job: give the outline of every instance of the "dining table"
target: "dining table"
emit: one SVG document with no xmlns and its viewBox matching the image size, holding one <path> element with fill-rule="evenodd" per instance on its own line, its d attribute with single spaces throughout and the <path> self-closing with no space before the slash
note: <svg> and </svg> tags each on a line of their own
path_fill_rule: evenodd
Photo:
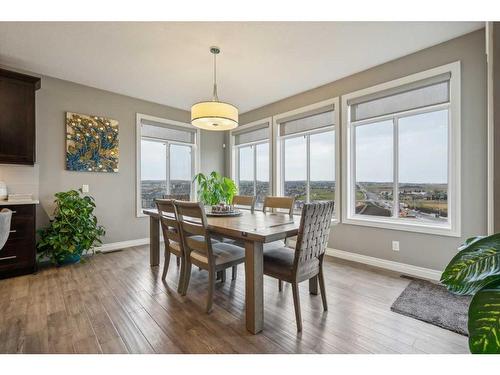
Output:
<svg viewBox="0 0 500 375">
<path fill-rule="evenodd" d="M 250 333 L 256 334 L 262 331 L 264 323 L 264 302 L 263 293 L 264 269 L 263 264 L 264 244 L 286 239 L 297 235 L 300 224 L 300 215 L 289 215 L 288 213 L 241 210 L 241 216 L 207 216 L 208 231 L 211 235 L 239 240 L 244 242 L 245 254 L 245 305 L 246 327 Z M 154 209 L 144 209 L 143 213 L 149 216 L 150 220 L 150 267 L 159 267 L 160 255 L 160 224 L 158 211 Z M 309 290 L 311 294 L 318 294 L 318 281 L 315 277 L 309 280 Z"/>
</svg>

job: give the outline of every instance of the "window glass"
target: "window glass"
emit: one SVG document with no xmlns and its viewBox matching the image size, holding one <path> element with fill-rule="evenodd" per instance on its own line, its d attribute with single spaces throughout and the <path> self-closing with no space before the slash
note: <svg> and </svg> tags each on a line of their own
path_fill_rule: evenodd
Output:
<svg viewBox="0 0 500 375">
<path fill-rule="evenodd" d="M 257 194 L 256 203 L 256 207 L 262 207 L 265 196 L 270 195 L 269 176 L 270 176 L 269 169 L 269 143 L 263 143 L 255 146 L 256 158 L 256 196 Z"/>
<path fill-rule="evenodd" d="M 153 141 L 142 139 L 141 142 L 141 192 L 142 208 L 154 208 L 155 206 L 154 200 L 158 198 L 162 198 L 167 194 L 166 165 L 167 160 L 166 156 L 167 150 L 167 144 L 162 142 Z"/>
<path fill-rule="evenodd" d="M 448 109 L 400 118 L 398 127 L 399 140 L 399 216 L 420 222 L 441 223 L 447 222 L 448 212 Z"/>
<path fill-rule="evenodd" d="M 393 208 L 393 121 L 385 121 L 355 126 L 355 213 L 362 215 L 385 216 L 392 216 Z"/>
<path fill-rule="evenodd" d="M 310 135 L 310 201 L 327 200 L 335 200 L 335 190 L 336 186 L 335 175 L 335 131 Z"/>
<path fill-rule="evenodd" d="M 306 136 L 300 136 L 298 137 L 290 138 L 283 140 L 284 154 L 284 196 L 295 196 L 295 209 L 300 211 L 307 198 L 307 154 L 307 140 Z"/>
<path fill-rule="evenodd" d="M 238 166 L 239 180 L 238 178 L 239 194 L 242 195 L 254 195 L 254 146 L 245 146 L 238 149 L 239 154 L 238 157 Z"/>
<path fill-rule="evenodd" d="M 170 188 L 169 195 L 174 196 L 178 199 L 189 197 L 191 193 L 192 171 L 192 147 L 187 145 L 170 144 L 170 182 L 169 180 Z"/>
</svg>

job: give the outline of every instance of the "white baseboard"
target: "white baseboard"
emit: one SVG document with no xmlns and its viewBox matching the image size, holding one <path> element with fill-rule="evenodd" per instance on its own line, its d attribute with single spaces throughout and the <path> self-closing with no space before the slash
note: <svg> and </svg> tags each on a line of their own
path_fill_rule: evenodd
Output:
<svg viewBox="0 0 500 375">
<path fill-rule="evenodd" d="M 144 238 L 140 239 L 124 241 L 110 243 L 102 244 L 102 245 L 95 248 L 96 253 L 97 252 L 108 252 L 127 248 L 137 246 L 141 246 L 149 244 L 149 236 L 148 238 Z"/>
<path fill-rule="evenodd" d="M 441 276 L 441 271 L 430 269 L 383 259 L 377 258 L 355 253 L 329 248 L 327 248 L 326 255 L 359 263 L 365 264 L 397 272 L 408 275 L 435 281 L 439 281 Z M 141 246 L 149 244 L 149 237 L 138 239 L 104 244 L 95 248 L 96 251 L 101 252 L 108 252 L 136 246 Z"/>
<path fill-rule="evenodd" d="M 377 258 L 355 253 L 329 248 L 327 248 L 326 255 L 347 260 L 385 269 L 416 277 L 435 281 L 439 281 L 441 276 L 441 271 L 425 268 L 403 263 Z"/>
</svg>

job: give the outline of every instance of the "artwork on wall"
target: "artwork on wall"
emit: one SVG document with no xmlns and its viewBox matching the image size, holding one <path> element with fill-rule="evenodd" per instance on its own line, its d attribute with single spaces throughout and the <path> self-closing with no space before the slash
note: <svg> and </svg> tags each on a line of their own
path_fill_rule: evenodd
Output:
<svg viewBox="0 0 500 375">
<path fill-rule="evenodd" d="M 66 112 L 66 169 L 71 171 L 92 172 L 118 172 L 119 147 L 118 140 L 118 121 L 102 117 Z"/>
</svg>

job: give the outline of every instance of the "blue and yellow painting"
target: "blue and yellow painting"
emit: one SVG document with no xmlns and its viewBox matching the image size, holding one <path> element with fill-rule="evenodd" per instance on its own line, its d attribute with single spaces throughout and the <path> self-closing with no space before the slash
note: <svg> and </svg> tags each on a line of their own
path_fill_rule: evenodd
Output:
<svg viewBox="0 0 500 375">
<path fill-rule="evenodd" d="M 118 172 L 119 149 L 118 134 L 118 121 L 98 116 L 85 115 L 70 112 L 66 112 L 66 169 L 71 171 L 90 172 Z"/>
</svg>

